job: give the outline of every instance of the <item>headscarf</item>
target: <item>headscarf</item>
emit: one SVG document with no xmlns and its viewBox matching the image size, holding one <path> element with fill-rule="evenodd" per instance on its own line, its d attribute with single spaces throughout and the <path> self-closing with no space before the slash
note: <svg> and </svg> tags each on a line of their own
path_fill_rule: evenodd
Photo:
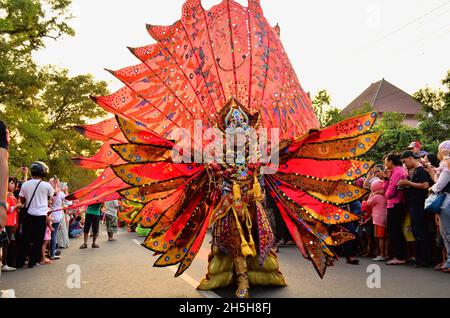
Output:
<svg viewBox="0 0 450 318">
<path fill-rule="evenodd" d="M 437 170 L 437 175 L 439 176 L 442 172 L 447 171 L 449 170 L 447 160 L 442 160 L 438 169 Z M 439 148 L 439 152 L 443 151 L 447 151 L 450 152 L 450 140 L 447 140 L 440 144 L 438 150 Z"/>
<path fill-rule="evenodd" d="M 450 140 L 446 140 L 448 141 L 445 141 L 439 145 L 439 151 L 450 151 Z"/>
<path fill-rule="evenodd" d="M 383 189 L 383 187 L 384 183 L 380 180 L 374 180 L 376 181 L 372 182 L 371 187 L 371 192 L 375 192 Z"/>
</svg>

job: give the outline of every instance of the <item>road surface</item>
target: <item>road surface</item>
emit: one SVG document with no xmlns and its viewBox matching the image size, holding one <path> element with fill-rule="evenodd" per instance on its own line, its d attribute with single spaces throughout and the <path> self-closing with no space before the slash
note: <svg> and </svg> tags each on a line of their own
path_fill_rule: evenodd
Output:
<svg viewBox="0 0 450 318">
<path fill-rule="evenodd" d="M 141 246 L 143 239 L 122 230 L 118 233 L 116 242 L 108 242 L 104 227 L 102 227 L 99 243 L 101 248 L 80 250 L 81 238 L 71 239 L 69 249 L 62 250 L 62 259 L 54 261 L 54 264 L 20 269 L 15 272 L 3 273 L 0 278 L 0 290 L 14 290 L 16 297 L 23 298 L 61 298 L 85 297 L 94 298 L 123 298 L 226 298 L 233 297 L 233 287 L 212 292 L 199 292 L 195 288 L 206 272 L 209 249 L 209 237 L 205 242 L 195 261 L 182 277 L 174 279 L 175 268 L 153 268 L 156 259 L 151 252 Z M 408 266 L 391 267 L 384 264 L 376 263 L 379 267 L 372 268 L 373 261 L 363 257 L 359 266 L 348 265 L 342 260 L 328 269 L 324 279 L 320 279 L 310 263 L 303 258 L 294 246 L 280 249 L 279 256 L 282 271 L 288 284 L 285 288 L 251 288 L 251 296 L 257 298 L 330 298 L 367 297 L 371 298 L 386 297 L 431 297 L 435 298 L 450 297 L 450 275 L 427 269 Z"/>
</svg>

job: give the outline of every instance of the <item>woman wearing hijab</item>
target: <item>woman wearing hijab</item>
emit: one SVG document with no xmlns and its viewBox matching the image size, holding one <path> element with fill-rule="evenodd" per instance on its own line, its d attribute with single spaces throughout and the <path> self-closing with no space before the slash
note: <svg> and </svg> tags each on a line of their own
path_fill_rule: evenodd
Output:
<svg viewBox="0 0 450 318">
<path fill-rule="evenodd" d="M 441 160 L 440 165 L 433 177 L 435 182 L 434 186 L 431 188 L 431 192 L 436 193 L 445 193 L 446 197 L 441 207 L 441 212 L 438 217 L 439 221 L 440 232 L 442 236 L 447 253 L 447 258 L 441 266 L 440 270 L 446 273 L 450 273 L 450 140 L 442 143 L 439 147 L 438 159 Z"/>
</svg>

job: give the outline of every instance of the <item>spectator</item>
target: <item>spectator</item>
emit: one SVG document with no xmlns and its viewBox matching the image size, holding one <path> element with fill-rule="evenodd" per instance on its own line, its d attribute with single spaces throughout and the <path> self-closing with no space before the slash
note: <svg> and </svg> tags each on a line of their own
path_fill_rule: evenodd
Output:
<svg viewBox="0 0 450 318">
<path fill-rule="evenodd" d="M 18 223 L 18 211 L 22 206 L 22 204 L 18 202 L 13 193 L 17 185 L 18 180 L 14 177 L 10 177 L 8 184 L 8 194 L 7 201 L 9 208 L 8 208 L 6 225 L 5 229 L 8 237 L 8 241 L 3 246 L 3 267 L 0 269 L 4 272 L 15 271 L 15 257 L 17 248 L 15 240 L 15 235 Z"/>
<path fill-rule="evenodd" d="M 402 224 L 405 214 L 405 202 L 404 191 L 398 188 L 398 183 L 400 180 L 407 179 L 407 172 L 402 168 L 402 163 L 398 154 L 391 153 L 386 156 L 384 160 L 386 170 L 390 171 L 390 175 L 388 181 L 384 183 L 385 196 L 387 201 L 388 217 L 387 224 L 390 241 L 392 248 L 391 250 L 394 258 L 387 262 L 388 265 L 399 265 L 406 264 L 406 244 L 402 228 Z"/>
<path fill-rule="evenodd" d="M 114 239 L 114 234 L 117 233 L 118 229 L 118 219 L 117 214 L 120 206 L 118 200 L 113 200 L 105 203 L 106 224 L 108 236 L 108 241 L 116 241 L 115 237 Z"/>
<path fill-rule="evenodd" d="M 436 155 L 434 154 L 428 154 L 424 159 L 424 166 L 426 167 L 432 165 L 430 166 L 437 169 L 438 167 L 439 169 L 440 162 Z"/>
<path fill-rule="evenodd" d="M 443 239 L 447 254 L 447 256 L 440 268 L 444 273 L 450 273 L 450 140 L 442 143 L 439 147 L 439 151 L 438 158 L 442 161 L 439 168 L 434 176 L 435 183 L 431 189 L 431 192 L 436 193 L 445 193 L 446 197 L 441 207 L 441 212 L 439 216 L 439 225 L 441 234 Z"/>
<path fill-rule="evenodd" d="M 54 220 L 51 214 L 47 217 L 46 226 L 46 228 L 43 245 L 42 246 L 42 250 L 41 261 L 38 263 L 41 265 L 51 264 L 53 262 L 48 258 L 46 256 L 46 252 L 49 247 L 49 245 L 51 245 L 51 242 L 53 234 L 52 233 L 56 230 L 53 228 Z M 51 252 L 51 246 L 50 247 L 50 254 Z"/>
<path fill-rule="evenodd" d="M 99 226 L 101 215 L 101 210 L 102 204 L 98 203 L 88 206 L 85 214 L 84 231 L 84 244 L 80 246 L 80 249 L 87 249 L 87 243 L 89 236 L 89 232 L 92 226 L 93 238 L 92 248 L 100 248 L 96 243 L 98 237 L 99 231 Z"/>
<path fill-rule="evenodd" d="M 414 142 L 413 142 L 409 145 L 407 149 L 418 155 L 419 155 L 421 150 L 421 146 L 420 142 L 416 141 Z"/>
<path fill-rule="evenodd" d="M 343 244 L 343 252 L 347 263 L 353 265 L 359 265 L 359 260 L 355 258 L 357 254 L 357 240 L 351 240 Z M 362 205 L 360 201 L 355 201 L 345 206 L 345 208 L 352 213 L 361 216 L 361 209 Z M 351 222 L 344 225 L 345 229 L 356 237 L 357 235 L 356 231 L 357 227 L 357 222 Z"/>
<path fill-rule="evenodd" d="M 28 167 L 24 166 L 22 166 L 18 171 L 20 171 L 21 175 L 21 177 L 18 182 L 18 185 L 14 193 L 15 197 L 19 197 L 20 190 L 24 182 L 25 183 L 29 178 L 29 171 Z M 16 172 L 15 176 L 18 178 L 19 173 L 17 172 Z"/>
<path fill-rule="evenodd" d="M 81 216 L 78 216 L 70 223 L 69 228 L 69 237 L 72 238 L 76 238 L 80 236 L 83 232 L 83 228 L 81 225 L 81 220 L 82 220 Z"/>
<path fill-rule="evenodd" d="M 441 254 L 441 255 L 438 256 L 440 259 L 439 263 L 435 266 L 434 270 L 438 271 L 442 271 L 443 267 L 444 266 L 447 259 L 447 253 L 443 237 L 442 236 L 440 226 L 440 220 L 439 215 L 435 215 L 436 235 L 436 246 Z"/>
<path fill-rule="evenodd" d="M 47 215 L 49 211 L 49 207 L 52 203 L 53 199 L 54 191 L 53 187 L 47 182 L 43 181 L 49 171 L 48 167 L 45 163 L 37 161 L 32 164 L 30 170 L 33 178 L 23 184 L 20 193 L 20 198 L 23 204 L 27 204 L 23 232 L 23 239 L 20 246 L 17 264 L 18 269 L 25 264 L 25 259 L 29 251 L 29 258 L 28 267 L 31 268 L 41 261 L 41 253 L 46 229 L 47 219 Z"/>
<path fill-rule="evenodd" d="M 60 226 L 57 237 L 57 242 L 58 248 L 63 248 L 65 249 L 69 247 L 69 228 L 68 230 L 69 224 L 69 214 L 68 210 L 66 210 L 67 207 L 73 204 L 73 202 L 71 201 L 67 201 L 65 198 L 63 202 L 63 207 L 66 208 L 62 211 L 63 215 L 61 221 Z M 69 194 L 68 186 L 66 182 L 62 182 L 60 186 L 60 190 L 64 193 L 65 197 Z"/>
<path fill-rule="evenodd" d="M 432 181 L 430 176 L 419 161 L 419 157 L 411 151 L 407 151 L 402 154 L 401 159 L 405 166 L 412 171 L 410 178 L 398 181 L 398 185 L 405 188 L 406 202 L 411 218 L 411 224 L 416 244 L 416 266 L 422 266 L 426 267 L 431 265 L 432 261 L 432 245 L 428 222 L 424 208 L 426 198 Z"/>
<path fill-rule="evenodd" d="M 405 214 L 403 221 L 402 230 L 403 228 L 403 233 L 406 243 L 406 247 L 407 263 L 416 264 L 416 240 L 414 236 L 411 221 L 411 214 L 410 212 L 407 208 Z"/>
<path fill-rule="evenodd" d="M 7 196 L 8 164 L 8 160 L 9 152 L 8 154 L 9 140 L 9 132 L 4 122 L 0 121 L 0 267 L 3 267 L 2 260 L 2 245 L 7 243 L 7 239 L 8 239 L 6 231 L 3 227 L 5 226 L 6 222 L 8 205 L 7 204 Z"/>
<path fill-rule="evenodd" d="M 383 181 L 379 180 L 375 180 L 371 185 L 371 193 L 367 202 L 367 206 L 371 211 L 372 217 L 372 221 L 374 225 L 374 235 L 378 245 L 378 256 L 372 260 L 377 261 L 386 261 L 388 256 L 386 235 L 387 217 L 387 202 L 384 196 Z"/>
<path fill-rule="evenodd" d="M 60 189 L 60 183 L 59 179 L 55 176 L 55 177 L 49 180 L 49 182 L 52 186 L 55 192 L 53 199 L 53 202 L 51 206 L 51 218 L 53 222 L 52 226 L 50 246 L 50 259 L 53 260 L 62 258 L 58 255 L 56 255 L 57 235 L 62 221 L 64 216 L 63 206 L 63 202 L 65 198 L 65 194 Z"/>
<path fill-rule="evenodd" d="M 369 172 L 366 179 L 365 179 L 362 187 L 369 190 L 371 189 L 371 183 L 377 180 L 382 180 L 384 171 L 384 166 L 382 165 L 375 165 Z"/>
<path fill-rule="evenodd" d="M 428 154 L 422 161 L 423 166 L 432 178 L 433 180 L 433 175 L 434 177 L 438 168 L 439 168 L 440 162 L 435 154 Z"/>
<path fill-rule="evenodd" d="M 4 122 L 0 120 L 0 229 L 5 226 L 7 214 L 6 215 L 7 209 L 7 195 L 8 165 L 8 161 L 9 153 L 8 155 L 9 139 L 9 132 Z"/>
<path fill-rule="evenodd" d="M 422 150 L 417 154 L 416 154 L 420 160 L 421 163 L 423 163 L 423 160 L 430 154 L 426 151 Z"/>
<path fill-rule="evenodd" d="M 359 234 L 361 252 L 360 250 L 360 256 L 367 257 L 372 256 L 373 236 L 373 231 L 372 214 L 372 210 L 367 206 L 367 201 L 363 201 L 361 206 L 362 216 L 359 222 L 359 225 L 356 232 Z"/>
</svg>

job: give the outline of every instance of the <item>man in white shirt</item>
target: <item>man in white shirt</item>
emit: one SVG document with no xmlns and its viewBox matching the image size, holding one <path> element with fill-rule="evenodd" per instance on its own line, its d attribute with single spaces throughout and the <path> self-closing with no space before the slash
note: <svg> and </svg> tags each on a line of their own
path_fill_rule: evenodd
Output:
<svg viewBox="0 0 450 318">
<path fill-rule="evenodd" d="M 117 240 L 113 237 L 115 232 L 116 233 L 117 233 L 118 227 L 118 219 L 117 214 L 119 210 L 120 206 L 118 200 L 111 200 L 113 201 L 106 202 L 105 205 L 106 222 L 108 237 L 108 241 L 113 241 Z"/>
<path fill-rule="evenodd" d="M 24 223 L 22 237 L 23 235 L 22 243 L 19 249 L 19 253 L 16 267 L 20 268 L 24 265 L 26 256 L 29 254 L 29 258 L 28 267 L 32 267 L 41 261 L 42 249 L 47 223 L 47 218 L 50 204 L 53 202 L 54 188 L 47 182 L 42 179 L 47 175 L 49 170 L 47 165 L 42 162 L 36 162 L 31 165 L 30 171 L 33 178 L 23 184 L 19 195 L 22 203 L 25 204 L 27 211 L 26 219 Z"/>
</svg>

